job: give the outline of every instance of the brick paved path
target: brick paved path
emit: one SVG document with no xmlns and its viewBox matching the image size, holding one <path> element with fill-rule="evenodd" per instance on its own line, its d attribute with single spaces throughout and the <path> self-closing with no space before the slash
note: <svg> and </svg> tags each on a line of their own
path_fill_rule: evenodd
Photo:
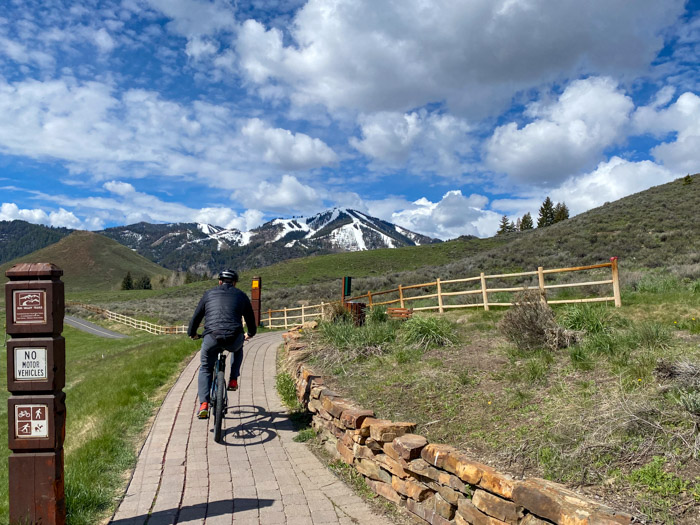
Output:
<svg viewBox="0 0 700 525">
<path fill-rule="evenodd" d="M 246 344 L 239 391 L 229 393 L 229 410 L 224 420 L 223 445 L 213 441 L 213 420 L 198 420 L 194 414 L 198 405 L 196 389 L 199 353 L 189 364 L 165 399 L 139 457 L 138 463 L 126 493 L 111 523 L 117 525 L 206 524 L 286 524 L 290 525 L 355 524 L 389 525 L 387 520 L 372 513 L 365 503 L 323 466 L 304 444 L 293 442 L 294 432 L 275 390 L 276 351 L 282 341 L 280 333 L 258 334 Z"/>
</svg>

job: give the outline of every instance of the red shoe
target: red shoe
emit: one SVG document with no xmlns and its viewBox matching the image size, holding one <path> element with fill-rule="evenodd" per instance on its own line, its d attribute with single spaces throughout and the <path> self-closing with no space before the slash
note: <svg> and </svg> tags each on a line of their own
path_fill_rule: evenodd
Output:
<svg viewBox="0 0 700 525">
<path fill-rule="evenodd" d="M 198 414 L 198 418 L 201 419 L 206 419 L 209 417 L 208 402 L 202 402 L 199 409 Z"/>
<path fill-rule="evenodd" d="M 236 391 L 238 388 L 238 383 L 236 379 L 233 379 L 229 381 L 227 389 L 229 391 Z"/>
</svg>

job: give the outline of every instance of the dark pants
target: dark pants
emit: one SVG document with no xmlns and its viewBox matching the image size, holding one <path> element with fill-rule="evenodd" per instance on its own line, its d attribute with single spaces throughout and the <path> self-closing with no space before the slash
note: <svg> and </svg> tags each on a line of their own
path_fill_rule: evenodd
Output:
<svg viewBox="0 0 700 525">
<path fill-rule="evenodd" d="M 229 380 L 235 379 L 239 378 L 241 365 L 243 360 L 243 353 L 242 349 L 244 341 L 244 333 L 233 339 L 224 340 L 224 344 L 208 333 L 203 339 L 201 350 L 201 361 L 198 379 L 198 394 L 200 402 L 210 402 L 210 392 L 214 367 L 221 351 L 227 350 L 233 353 L 233 361 L 231 365 Z"/>
</svg>

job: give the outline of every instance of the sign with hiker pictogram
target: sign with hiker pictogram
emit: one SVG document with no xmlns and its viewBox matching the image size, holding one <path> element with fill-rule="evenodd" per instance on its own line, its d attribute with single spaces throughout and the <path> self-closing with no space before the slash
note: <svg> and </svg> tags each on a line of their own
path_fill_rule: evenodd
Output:
<svg viewBox="0 0 700 525">
<path fill-rule="evenodd" d="M 17 439 L 28 438 L 48 438 L 48 405 L 15 405 L 15 436 Z"/>
<path fill-rule="evenodd" d="M 21 291 L 15 290 L 13 294 L 13 316 L 15 324 L 46 323 L 47 319 L 46 310 L 46 292 L 43 290 L 23 290 Z"/>
</svg>

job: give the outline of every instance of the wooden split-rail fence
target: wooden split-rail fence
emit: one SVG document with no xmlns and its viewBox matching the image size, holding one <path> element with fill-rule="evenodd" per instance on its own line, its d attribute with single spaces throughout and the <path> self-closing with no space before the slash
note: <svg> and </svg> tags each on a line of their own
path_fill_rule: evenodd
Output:
<svg viewBox="0 0 700 525">
<path fill-rule="evenodd" d="M 550 304 L 605 302 L 613 301 L 616 307 L 621 307 L 619 276 L 617 258 L 613 257 L 610 262 L 586 266 L 551 269 L 540 267 L 535 271 L 488 275 L 482 273 L 478 276 L 456 279 L 442 280 L 438 278 L 432 282 L 404 286 L 400 285 L 393 289 L 374 292 L 369 291 L 361 295 L 345 298 L 345 301 L 363 302 L 368 307 L 395 305 L 404 308 L 411 307 L 413 311 L 436 311 L 443 314 L 447 309 L 482 308 L 487 311 L 492 306 L 513 306 L 514 302 L 496 301 L 489 300 L 490 295 L 508 292 L 515 293 L 527 290 L 539 290 L 543 300 Z M 313 305 L 272 310 L 267 310 L 261 322 L 266 328 L 289 328 L 324 317 L 326 311 L 340 301 L 331 301 Z M 610 286 L 612 295 L 569 299 L 548 300 L 546 294 L 548 290 L 570 288 L 591 287 L 594 286 Z M 610 267 L 610 279 L 589 281 L 546 284 L 545 277 L 548 275 L 605 269 Z M 488 280 L 502 281 L 510 278 L 525 278 L 536 279 L 536 284 L 530 285 L 488 287 Z M 413 301 L 431 302 L 435 303 L 425 306 L 410 306 Z M 421 295 L 412 295 L 416 290 L 433 292 Z M 461 300 L 466 302 L 454 304 L 449 303 L 454 299 Z"/>
<path fill-rule="evenodd" d="M 158 335 L 187 334 L 187 326 L 183 325 L 179 326 L 164 326 L 133 318 L 92 305 L 74 302 L 69 302 L 67 305 L 80 307 L 93 312 L 103 315 L 108 319 L 131 327 L 136 329 L 141 330 Z"/>
</svg>

